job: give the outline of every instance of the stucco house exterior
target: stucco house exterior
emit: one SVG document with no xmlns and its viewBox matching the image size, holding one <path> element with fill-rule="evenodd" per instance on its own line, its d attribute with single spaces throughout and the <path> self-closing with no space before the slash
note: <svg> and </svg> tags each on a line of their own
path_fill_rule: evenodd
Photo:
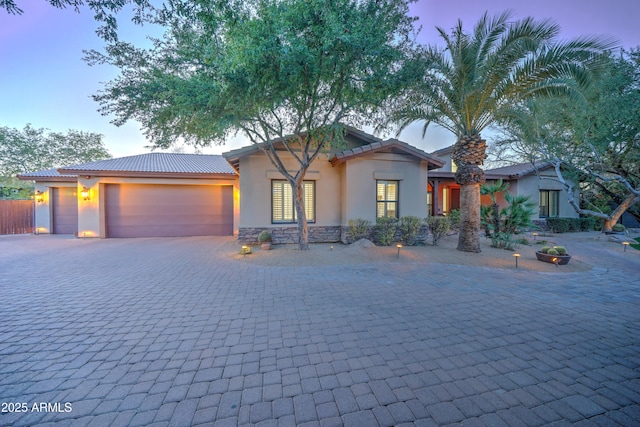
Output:
<svg viewBox="0 0 640 427">
<path fill-rule="evenodd" d="M 35 181 L 36 199 L 36 231 L 42 234 L 75 234 L 79 237 L 167 237 L 178 236 L 237 235 L 240 242 L 255 242 L 260 231 L 269 229 L 275 243 L 297 242 L 297 227 L 291 187 L 258 145 L 252 145 L 218 155 L 152 153 L 98 161 L 20 175 L 19 179 Z M 353 127 L 346 127 L 345 147 L 330 149 L 313 162 L 304 179 L 305 205 L 310 242 L 344 242 L 348 220 L 359 218 L 375 222 L 377 217 L 427 216 L 446 214 L 459 207 L 459 188 L 454 180 L 455 165 L 451 162 L 451 147 L 430 154 L 398 139 L 383 140 Z M 509 191 L 517 195 L 527 195 L 539 203 L 536 219 L 552 216 L 577 216 L 566 201 L 566 194 L 555 178 L 554 168 L 542 167 L 537 170 L 530 165 L 523 164 L 485 171 L 488 180 L 501 178 L 511 183 Z M 283 145 L 276 143 L 275 147 L 286 167 L 293 171 L 298 169 L 296 161 Z"/>
<path fill-rule="evenodd" d="M 528 196 L 532 202 L 537 204 L 532 221 L 537 222 L 543 222 L 549 217 L 580 217 L 568 202 L 568 193 L 557 179 L 556 172 L 551 164 L 543 163 L 534 165 L 530 163 L 522 163 L 504 167 L 485 170 L 485 175 L 488 182 L 495 181 L 499 179 L 509 183 L 509 192 L 515 196 Z M 434 156 L 442 160 L 445 165 L 441 168 L 430 172 L 428 185 L 430 214 L 435 215 L 445 215 L 454 209 L 459 209 L 460 186 L 454 182 L 456 166 L 451 157 L 453 150 L 453 145 L 431 153 Z M 481 204 L 490 204 L 489 196 L 481 196 Z M 504 206 L 504 200 L 498 200 L 500 204 Z M 580 196 L 575 194 L 576 199 Z"/>
</svg>

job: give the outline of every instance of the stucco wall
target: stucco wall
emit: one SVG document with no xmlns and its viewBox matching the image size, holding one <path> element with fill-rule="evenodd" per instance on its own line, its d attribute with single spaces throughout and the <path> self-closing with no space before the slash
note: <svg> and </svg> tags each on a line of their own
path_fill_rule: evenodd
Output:
<svg viewBox="0 0 640 427">
<path fill-rule="evenodd" d="M 344 175 L 346 194 L 346 205 L 344 210 L 343 225 L 347 225 L 349 219 L 362 218 L 375 223 L 376 217 L 376 180 L 399 180 L 399 203 L 398 210 L 399 216 L 406 216 L 410 215 L 422 218 L 427 217 L 427 167 L 426 162 L 419 162 L 414 157 L 406 155 L 381 153 L 353 159 L 346 162 Z"/>
<path fill-rule="evenodd" d="M 567 192 L 563 187 L 561 183 L 557 181 L 554 169 L 548 169 L 539 172 L 541 177 L 533 174 L 520 178 L 517 183 L 517 195 L 530 195 L 530 200 L 536 204 L 535 209 L 534 219 L 539 219 L 539 190 L 559 190 L 559 216 L 576 218 L 580 216 L 578 215 L 568 202 L 568 196 Z M 579 197 L 576 194 L 576 199 Z"/>
<path fill-rule="evenodd" d="M 271 180 L 284 178 L 270 162 L 266 156 L 261 152 L 241 158 L 239 163 L 240 177 L 240 227 L 261 227 L 282 226 L 282 224 L 272 224 Z M 332 166 L 325 156 L 315 159 L 304 179 L 316 181 L 316 222 L 311 225 L 320 226 L 333 226 L 340 225 L 341 200 L 340 195 L 340 170 Z M 289 155 L 282 154 L 287 170 L 293 173 L 298 170 L 297 162 Z"/>
</svg>

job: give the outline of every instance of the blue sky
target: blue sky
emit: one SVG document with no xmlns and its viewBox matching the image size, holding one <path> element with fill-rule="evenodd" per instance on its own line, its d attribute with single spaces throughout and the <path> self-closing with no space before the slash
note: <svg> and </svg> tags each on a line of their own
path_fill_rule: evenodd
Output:
<svg viewBox="0 0 640 427">
<path fill-rule="evenodd" d="M 117 75 L 117 70 L 104 66 L 89 67 L 82 59 L 84 49 L 100 49 L 103 43 L 94 33 L 96 26 L 91 11 L 82 8 L 81 13 L 53 8 L 44 0 L 17 0 L 24 11 L 23 15 L 10 15 L 0 9 L 0 126 L 22 128 L 29 122 L 35 127 L 63 132 L 69 129 L 74 129 L 103 134 L 106 146 L 114 156 L 125 156 L 147 152 L 147 143 L 138 123 L 130 122 L 120 128 L 110 124 L 110 117 L 103 117 L 98 111 L 98 105 L 90 97 L 102 88 L 102 84 Z M 422 27 L 421 42 L 439 43 L 435 25 L 448 29 L 454 26 L 459 17 L 467 28 L 471 28 L 484 11 L 495 14 L 507 9 L 513 10 L 517 18 L 532 16 L 539 18 L 551 18 L 562 27 L 562 38 L 571 38 L 582 35 L 603 34 L 617 38 L 625 48 L 640 46 L 640 28 L 637 23 L 640 13 L 640 0 L 538 0 L 527 2 L 519 0 L 493 0 L 484 2 L 476 0 L 419 0 L 412 8 L 412 14 L 419 16 Z M 431 151 L 454 143 L 455 137 L 445 131 L 434 129 L 422 140 L 420 126 L 414 126 L 403 133 L 400 138 L 427 151 Z M 122 22 L 123 40 L 144 42 L 146 33 L 151 30 Z M 241 137 L 221 146 L 203 150 L 208 153 L 220 153 L 247 144 Z"/>
</svg>

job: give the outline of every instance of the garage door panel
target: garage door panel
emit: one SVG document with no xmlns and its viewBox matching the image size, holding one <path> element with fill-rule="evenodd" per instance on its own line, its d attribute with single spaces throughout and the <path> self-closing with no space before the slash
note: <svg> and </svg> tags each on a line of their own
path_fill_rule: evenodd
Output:
<svg viewBox="0 0 640 427">
<path fill-rule="evenodd" d="M 72 234 L 78 232 L 78 207 L 77 192 L 76 188 L 60 187 L 51 188 L 53 232 L 55 234 Z"/>
<path fill-rule="evenodd" d="M 156 185 L 110 184 L 105 187 L 106 217 L 107 237 L 164 237 L 218 235 L 233 235 L 233 188 L 229 186 Z"/>
</svg>

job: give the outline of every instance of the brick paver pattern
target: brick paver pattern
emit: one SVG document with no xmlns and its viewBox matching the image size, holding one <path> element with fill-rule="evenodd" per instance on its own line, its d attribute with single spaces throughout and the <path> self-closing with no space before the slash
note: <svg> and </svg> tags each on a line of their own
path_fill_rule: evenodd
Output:
<svg viewBox="0 0 640 427">
<path fill-rule="evenodd" d="M 427 263 L 408 263 L 394 258 L 378 265 L 307 267 L 255 267 L 245 260 L 231 260 L 215 251 L 226 239 L 210 238 L 87 240 L 50 236 L 24 236 L 0 238 L 0 400 L 3 404 L 0 425 L 111 426 L 411 426 L 462 424 L 466 426 L 640 425 L 640 275 L 628 269 L 598 268 L 585 273 L 547 274 Z M 40 402 L 61 405 L 42 411 L 31 410 Z M 18 412 L 8 404 L 27 403 L 28 411 Z"/>
</svg>

